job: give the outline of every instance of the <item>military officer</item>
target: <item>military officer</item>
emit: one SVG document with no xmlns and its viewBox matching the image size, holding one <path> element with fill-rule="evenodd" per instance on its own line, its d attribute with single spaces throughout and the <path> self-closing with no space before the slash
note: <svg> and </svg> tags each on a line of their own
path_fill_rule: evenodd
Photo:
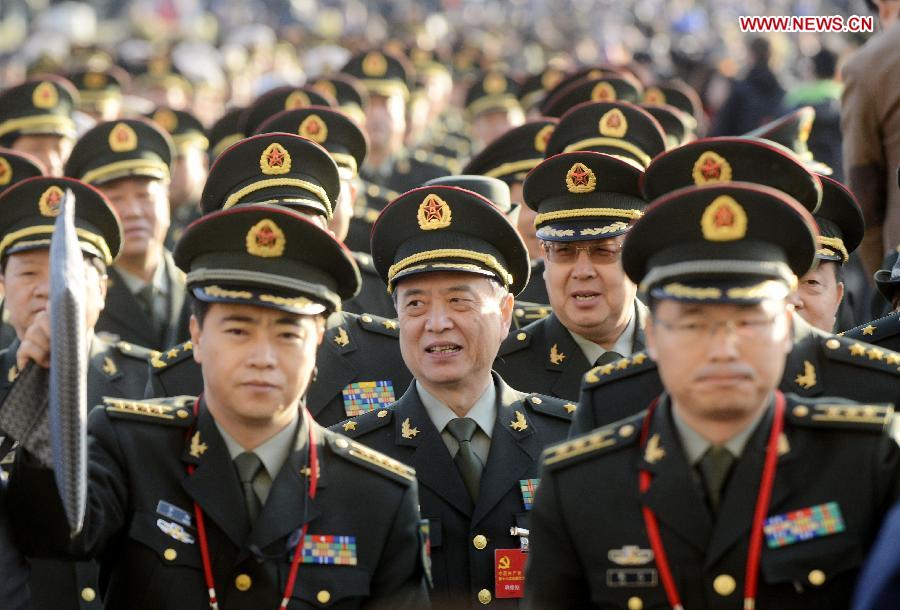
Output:
<svg viewBox="0 0 900 610">
<path fill-rule="evenodd" d="M 326 149 L 337 165 L 340 178 L 340 192 L 335 201 L 329 228 L 341 243 L 346 239 L 354 209 L 353 203 L 359 195 L 358 171 L 365 159 L 368 143 L 362 130 L 350 117 L 336 110 L 321 106 L 309 106 L 304 108 L 283 111 L 265 121 L 258 129 L 259 133 L 281 132 L 294 133 L 318 143 Z M 352 252 L 363 279 L 361 291 L 357 296 L 342 305 L 344 310 L 355 313 L 368 313 L 391 318 L 396 316 L 391 299 L 384 284 L 374 268 L 367 247 L 366 252 Z"/>
<path fill-rule="evenodd" d="M 643 94 L 642 105 L 669 106 L 674 107 L 689 118 L 687 125 L 689 132 L 704 135 L 706 130 L 704 109 L 699 94 L 691 87 L 678 79 L 658 82 L 646 88 Z"/>
<path fill-rule="evenodd" d="M 27 453 L 13 468 L 8 497 L 11 518 L 21 547 L 31 554 L 75 554 L 99 557 L 106 607 L 203 609 L 220 605 L 225 608 L 428 608 L 414 470 L 318 426 L 301 407 L 314 368 L 316 344 L 324 337 L 324 317 L 358 288 L 359 274 L 351 258 L 327 232 L 289 209 L 250 205 L 211 214 L 188 228 L 174 255 L 187 277 L 192 296 L 191 336 L 204 373 L 204 396 L 142 402 L 110 399 L 92 412 L 89 424 L 88 507 L 82 532 L 71 539 L 50 471 Z M 46 362 L 48 343 L 25 351 L 26 358 Z M 34 324 L 27 333 L 43 334 Z"/>
<path fill-rule="evenodd" d="M 593 152 L 571 152 L 551 157 L 531 171 L 525 181 L 524 196 L 526 204 L 537 213 L 535 223 L 546 261 L 544 275 L 553 312 L 547 317 L 510 334 L 501 346 L 495 366 L 499 374 L 515 387 L 547 394 L 573 401 L 577 401 L 582 375 L 597 362 L 610 362 L 644 348 L 643 327 L 646 309 L 636 297 L 636 286 L 624 276 L 619 260 L 622 244 L 633 221 L 640 216 L 645 205 L 639 186 L 642 171 L 630 163 L 609 155 Z"/>
<path fill-rule="evenodd" d="M 108 121 L 117 119 L 121 116 L 123 101 L 123 92 L 127 86 L 129 80 L 127 72 L 115 65 L 108 65 L 103 70 L 88 68 L 80 69 L 69 73 L 68 78 L 78 90 L 79 98 L 78 110 L 86 114 L 96 121 Z"/>
<path fill-rule="evenodd" d="M 0 146 L 9 148 L 32 155 L 39 159 L 48 175 L 62 177 L 66 161 L 71 153 L 77 133 L 73 115 L 78 98 L 77 91 L 72 83 L 60 77 L 46 77 L 35 80 L 31 80 L 0 93 Z"/>
<path fill-rule="evenodd" d="M 896 251 L 886 259 L 893 264 L 888 268 L 877 271 L 874 275 L 874 279 L 879 292 L 891 305 L 891 313 L 878 319 L 867 322 L 843 333 L 844 338 L 859 340 L 896 351 L 900 351 L 900 251 Z"/>
<path fill-rule="evenodd" d="M 283 86 L 271 90 L 261 95 L 244 110 L 238 121 L 238 127 L 240 132 L 247 135 L 252 135 L 259 132 L 259 126 L 273 115 L 286 110 L 306 107 L 311 105 L 332 107 L 336 106 L 336 100 L 330 95 L 324 93 L 310 86 L 295 87 L 291 86 Z"/>
<path fill-rule="evenodd" d="M 645 173 L 642 186 L 645 197 L 651 201 L 685 187 L 737 183 L 755 183 L 784 192 L 811 212 L 817 210 L 823 196 L 821 179 L 786 150 L 770 143 L 742 138 L 718 137 L 698 140 L 658 156 Z M 858 340 L 850 341 L 813 327 L 799 316 L 794 316 L 792 328 L 794 346 L 787 358 L 780 390 L 806 397 L 837 396 L 862 401 L 900 401 L 897 385 L 900 356 Z M 596 367 L 585 374 L 579 408 L 575 413 L 570 436 L 575 436 L 634 414 L 641 408 L 633 403 L 649 402 L 662 388 L 656 363 L 642 350 L 629 359 Z"/>
<path fill-rule="evenodd" d="M 238 123 L 244 108 L 240 107 L 234 107 L 227 111 L 217 120 L 213 124 L 207 131 L 209 143 L 208 152 L 209 164 L 211 165 L 222 152 L 236 142 L 243 139 L 244 135 L 240 130 Z"/>
<path fill-rule="evenodd" d="M 20 346 L 31 340 L 27 331 L 37 318 L 46 317 L 50 281 L 49 242 L 64 193 L 70 189 L 75 199 L 75 224 L 80 233 L 80 244 L 85 256 L 84 270 L 87 288 L 85 296 L 89 353 L 87 376 L 87 404 L 98 404 L 105 395 L 140 399 L 147 380 L 146 360 L 150 350 L 94 333 L 97 318 L 104 307 L 107 269 L 120 250 L 121 236 L 119 222 L 108 201 L 99 191 L 77 180 L 66 178 L 35 177 L 19 182 L 0 196 L 0 276 L 6 295 L 5 306 L 17 338 L 0 355 L 0 404 L 5 399 L 18 375 L 23 362 L 16 362 Z M 30 585 L 33 609 L 99 609 L 97 565 L 92 562 L 70 562 L 32 558 Z M 8 470 L 14 454 L 8 455 L 12 438 L 0 445 L 3 470 Z"/>
<path fill-rule="evenodd" d="M 463 169 L 463 174 L 479 174 L 503 180 L 509 186 L 511 200 L 519 205 L 520 210 L 515 225 L 527 248 L 531 265 L 529 282 L 519 297 L 524 301 L 545 304 L 549 303 L 543 276 L 544 264 L 542 248 L 535 234 L 534 221 L 535 213 L 527 206 L 523 205 L 522 188 L 526 174 L 543 160 L 548 142 L 556 123 L 556 119 L 536 118 L 508 131 L 496 139 L 469 161 Z"/>
<path fill-rule="evenodd" d="M 314 89 L 335 99 L 336 103 L 336 108 L 351 118 L 360 128 L 365 125 L 365 108 L 368 98 L 368 94 L 360 82 L 355 78 L 347 74 L 337 73 L 324 77 L 319 77 L 311 84 Z"/>
<path fill-rule="evenodd" d="M 477 154 L 486 146 L 508 131 L 523 124 L 525 120 L 525 114 L 518 100 L 518 84 L 510 79 L 500 70 L 495 69 L 481 74 L 471 85 L 466 93 L 464 104 L 473 152 Z"/>
<path fill-rule="evenodd" d="M 387 206 L 375 225 L 372 237 L 374 262 L 396 298 L 404 360 L 416 379 L 400 400 L 391 407 L 351 419 L 334 428 L 417 469 L 422 514 L 429 522 L 434 590 L 431 598 L 437 608 L 516 607 L 523 575 L 523 542 L 510 528 L 526 529 L 540 449 L 567 432 L 569 411 L 575 407 L 551 398 L 518 392 L 491 370 L 491 364 L 511 321 L 514 294 L 527 283 L 528 260 L 520 237 L 494 205 L 474 192 L 445 186 L 429 186 L 410 191 Z"/>
<path fill-rule="evenodd" d="M 543 115 L 555 117 L 560 117 L 574 107 L 585 102 L 623 102 L 631 104 L 636 104 L 640 102 L 643 91 L 642 85 L 633 76 L 625 74 L 615 75 L 606 75 L 592 76 L 588 75 L 574 80 L 565 85 L 561 82 L 553 92 L 549 93 L 542 106 Z"/>
<path fill-rule="evenodd" d="M 222 153 L 212 167 L 200 203 L 205 213 L 249 203 L 264 203 L 288 206 L 324 228 L 341 190 L 338 167 L 328 151 L 309 139 L 286 133 L 265 133 L 241 140 Z M 326 334 L 317 356 L 317 375 L 308 393 L 308 410 L 321 425 L 331 425 L 350 417 L 394 402 L 409 385 L 411 377 L 400 355 L 397 321 L 369 314 L 335 313 L 326 320 Z M 199 393 L 202 389 L 200 371 L 192 356 L 192 343 L 187 342 L 159 352 L 151 360 L 151 386 L 148 396 L 173 396 Z"/>
<path fill-rule="evenodd" d="M 184 279 L 163 244 L 170 224 L 169 188 L 173 153 L 173 141 L 161 127 L 146 119 L 124 119 L 99 124 L 87 132 L 78 140 L 66 165 L 66 174 L 99 188 L 107 197 L 120 217 L 123 227 L 123 251 L 109 272 L 107 305 L 98 322 L 97 330 L 117 335 L 124 340 L 154 349 L 160 349 L 186 339 L 189 312 L 185 304 Z"/>
<path fill-rule="evenodd" d="M 813 264 L 816 247 L 814 218 L 786 194 L 760 186 L 734 183 L 679 190 L 654 202 L 633 228 L 624 246 L 623 265 L 630 278 L 648 292 L 652 311 L 646 330 L 649 353 L 658 364 L 665 392 L 642 407 L 639 414 L 547 450 L 543 458 L 542 481 L 533 513 L 526 587 L 526 607 L 544 610 L 559 608 L 845 608 L 849 604 L 858 569 L 892 503 L 900 496 L 900 451 L 886 430 L 892 414 L 891 406 L 781 394 L 777 389 L 791 344 L 791 311 L 785 299 L 795 283 Z"/>
<path fill-rule="evenodd" d="M 692 118 L 673 106 L 663 105 L 641 104 L 640 107 L 650 114 L 658 122 L 665 133 L 667 142 L 666 147 L 668 151 L 694 139 L 696 137 L 690 126 L 693 122 Z"/>
</svg>

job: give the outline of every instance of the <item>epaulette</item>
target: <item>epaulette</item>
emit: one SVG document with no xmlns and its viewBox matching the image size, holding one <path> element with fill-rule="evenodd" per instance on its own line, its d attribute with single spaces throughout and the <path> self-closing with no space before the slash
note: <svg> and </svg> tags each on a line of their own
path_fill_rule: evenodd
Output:
<svg viewBox="0 0 900 610">
<path fill-rule="evenodd" d="M 182 427 L 190 425 L 194 419 L 192 407 L 197 398 L 190 396 L 178 396 L 143 400 L 132 400 L 109 397 L 103 397 L 103 403 L 105 410 L 111 417 L 143 421 L 149 421 Z"/>
<path fill-rule="evenodd" d="M 832 397 L 816 399 L 806 399 L 792 395 L 786 413 L 787 419 L 794 425 L 819 428 L 832 428 L 881 432 L 889 428 L 893 417 L 893 406 L 889 404 L 865 404 Z"/>
<path fill-rule="evenodd" d="M 149 354 L 148 359 L 154 371 L 158 371 L 166 368 L 191 356 L 193 347 L 192 343 L 190 340 L 174 346 L 164 351 L 148 350 Z"/>
<path fill-rule="evenodd" d="M 645 351 L 640 351 L 630 357 L 622 358 L 613 362 L 595 367 L 587 371 L 584 376 L 582 382 L 583 389 L 604 384 L 612 380 L 619 379 L 656 368 L 656 364 Z"/>
<path fill-rule="evenodd" d="M 820 338 L 822 350 L 829 359 L 839 361 L 866 368 L 880 370 L 888 373 L 897 374 L 900 370 L 900 353 L 884 348 L 879 347 L 850 338 L 832 336 Z"/>
<path fill-rule="evenodd" d="M 552 416 L 570 421 L 577 407 L 576 403 L 562 399 L 541 394 L 534 393 L 527 396 L 524 401 L 529 405 L 531 409 L 539 413 Z"/>
<path fill-rule="evenodd" d="M 119 353 L 124 356 L 145 361 L 145 362 L 149 360 L 154 350 L 122 340 L 117 340 L 114 344 Z"/>
<path fill-rule="evenodd" d="M 523 326 L 532 322 L 546 318 L 553 311 L 550 305 L 520 301 L 515 302 L 514 315 L 519 324 Z"/>
<path fill-rule="evenodd" d="M 572 464 L 587 456 L 596 456 L 629 446 L 638 441 L 640 429 L 646 413 L 645 411 L 620 421 L 597 429 L 591 432 L 552 446 L 546 449 L 543 454 L 543 465 L 549 467 L 555 467 L 562 464 Z"/>
<path fill-rule="evenodd" d="M 357 317 L 358 324 L 365 330 L 397 338 L 399 337 L 399 325 L 397 320 L 382 317 L 370 314 L 362 314 Z"/>
<path fill-rule="evenodd" d="M 416 474 L 414 469 L 396 460 L 356 442 L 330 431 L 326 431 L 325 436 L 329 445 L 335 454 L 339 455 L 352 462 L 363 466 L 399 482 L 409 484 L 415 481 Z"/>
<path fill-rule="evenodd" d="M 900 334 L 900 313 L 895 312 L 881 318 L 862 324 L 839 335 L 849 339 L 854 339 L 872 343 L 876 343 L 880 340 Z"/>
<path fill-rule="evenodd" d="M 356 438 L 362 435 L 385 426 L 392 422 L 393 410 L 389 408 L 382 408 L 375 411 L 364 413 L 332 426 L 329 429 L 352 438 Z"/>
<path fill-rule="evenodd" d="M 503 356 L 523 350 L 529 346 L 531 339 L 531 334 L 525 330 L 521 329 L 515 332 L 510 333 L 502 343 L 499 349 L 498 356 Z"/>
<path fill-rule="evenodd" d="M 353 251 L 352 255 L 355 261 L 362 272 L 367 272 L 373 274 L 377 274 L 371 255 L 363 252 Z"/>
</svg>

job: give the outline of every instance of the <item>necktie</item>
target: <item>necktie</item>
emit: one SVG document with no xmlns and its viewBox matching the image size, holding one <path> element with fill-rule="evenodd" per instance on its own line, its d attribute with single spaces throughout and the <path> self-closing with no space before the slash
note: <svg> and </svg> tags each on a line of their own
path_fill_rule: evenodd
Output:
<svg viewBox="0 0 900 610">
<path fill-rule="evenodd" d="M 259 457 L 254 453 L 243 452 L 234 459 L 235 465 L 241 485 L 245 500 L 247 511 L 251 524 L 255 523 L 261 509 L 262 504 L 261 500 L 254 487 L 255 480 L 258 479 L 263 467 L 262 463 Z"/>
<path fill-rule="evenodd" d="M 700 467 L 707 490 L 710 505 L 714 513 L 717 513 L 720 503 L 722 494 L 727 478 L 735 459 L 732 453 L 724 447 L 711 446 L 700 460 Z"/>
<path fill-rule="evenodd" d="M 459 445 L 454 461 L 473 500 L 477 501 L 483 465 L 471 446 L 471 440 L 477 428 L 477 424 L 472 418 L 456 418 L 447 423 L 447 428 L 451 435 L 458 441 Z"/>
<path fill-rule="evenodd" d="M 594 366 L 600 366 L 611 363 L 620 359 L 624 356 L 614 351 L 610 350 L 611 351 L 607 351 L 600 355 L 594 363 Z"/>
<path fill-rule="evenodd" d="M 156 315 L 155 298 L 155 288 L 151 282 L 139 290 L 135 295 L 144 308 L 151 327 L 158 334 L 159 326 L 159 322 Z"/>
</svg>

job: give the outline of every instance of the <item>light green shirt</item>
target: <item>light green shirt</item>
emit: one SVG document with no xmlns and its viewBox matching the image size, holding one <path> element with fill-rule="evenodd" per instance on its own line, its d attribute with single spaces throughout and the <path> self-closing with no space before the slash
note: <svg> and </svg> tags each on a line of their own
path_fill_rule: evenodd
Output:
<svg viewBox="0 0 900 610">
<path fill-rule="evenodd" d="M 478 426 L 471 442 L 472 449 L 484 466 L 487 462 L 490 450 L 490 446 L 493 427 L 497 416 L 496 391 L 492 377 L 488 386 L 465 416 L 474 420 Z M 439 432 L 452 457 L 456 455 L 460 445 L 446 427 L 449 422 L 458 417 L 452 410 L 422 387 L 417 381 L 416 389 L 430 419 Z"/>
<path fill-rule="evenodd" d="M 624 357 L 631 357 L 633 350 L 633 342 L 636 324 L 636 315 L 633 314 L 627 326 L 615 343 L 610 351 L 616 352 L 620 354 Z M 576 333 L 569 331 L 573 339 L 581 349 L 591 366 L 592 366 L 600 356 L 608 351 L 600 345 Z"/>
<path fill-rule="evenodd" d="M 257 455 L 262 463 L 269 478 L 268 485 L 265 485 L 265 490 L 260 499 L 264 505 L 272 482 L 294 449 L 299 415 L 297 415 L 284 429 L 257 447 L 251 452 Z M 225 443 L 232 461 L 246 450 L 216 422 L 217 427 Z"/>
<path fill-rule="evenodd" d="M 690 465 L 695 466 L 713 444 L 686 423 L 679 415 L 677 406 L 673 405 L 671 410 L 673 422 L 686 456 Z M 736 435 L 727 441 L 724 445 L 735 458 L 740 458 L 752 434 L 767 411 L 763 409 L 747 426 Z"/>
</svg>

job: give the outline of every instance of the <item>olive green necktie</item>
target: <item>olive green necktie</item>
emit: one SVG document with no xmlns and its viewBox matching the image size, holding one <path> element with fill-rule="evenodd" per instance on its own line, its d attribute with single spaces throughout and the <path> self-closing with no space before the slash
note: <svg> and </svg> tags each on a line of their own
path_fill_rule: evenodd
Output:
<svg viewBox="0 0 900 610">
<path fill-rule="evenodd" d="M 596 360 L 593 365 L 594 367 L 612 363 L 624 357 L 615 351 L 609 350 L 600 355 Z"/>
<path fill-rule="evenodd" d="M 262 505 L 261 499 L 254 488 L 254 483 L 263 469 L 263 465 L 260 459 L 255 453 L 243 452 L 237 456 L 234 460 L 235 465 L 241 485 L 249 518 L 252 525 L 256 520 L 260 512 Z"/>
<path fill-rule="evenodd" d="M 724 487 L 732 466 L 736 460 L 734 456 L 725 446 L 711 446 L 703 456 L 699 464 L 707 490 L 710 505 L 714 514 L 718 512 Z"/>
<path fill-rule="evenodd" d="M 477 501 L 483 467 L 482 462 L 474 452 L 471 444 L 471 440 L 477 428 L 477 424 L 472 418 L 456 418 L 447 423 L 447 428 L 451 435 L 458 441 L 459 445 L 454 461 L 473 500 Z"/>
</svg>

